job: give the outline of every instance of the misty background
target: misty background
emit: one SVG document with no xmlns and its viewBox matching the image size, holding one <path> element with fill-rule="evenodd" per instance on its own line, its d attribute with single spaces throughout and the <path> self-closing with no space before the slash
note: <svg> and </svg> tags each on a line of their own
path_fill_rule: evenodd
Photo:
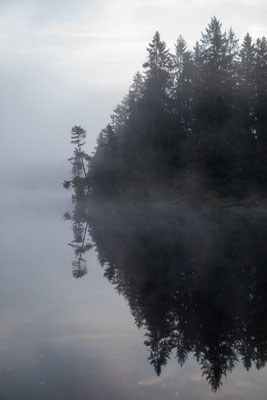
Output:
<svg viewBox="0 0 267 400">
<path fill-rule="evenodd" d="M 241 41 L 246 33 L 250 32 L 253 38 L 267 34 L 266 14 L 267 2 L 259 0 L 141 0 L 102 0 L 98 1 L 72 0 L 60 0 L 56 2 L 49 0 L 0 0 L 0 73 L 1 145 L 0 149 L 1 187 L 14 200 L 13 191 L 62 192 L 61 183 L 68 173 L 69 169 L 67 158 L 71 156 L 70 131 L 72 126 L 80 125 L 87 130 L 87 140 L 86 151 L 90 154 L 94 149 L 96 137 L 103 126 L 109 122 L 110 114 L 126 92 L 136 71 L 142 69 L 142 63 L 146 56 L 146 47 L 156 30 L 160 31 L 162 38 L 170 49 L 174 47 L 174 41 L 178 34 L 182 34 L 191 48 L 214 14 L 222 20 L 224 30 L 232 26 Z"/>
<path fill-rule="evenodd" d="M 87 399 L 95 386 L 118 398 L 126 399 L 127 387 L 134 393 L 145 392 L 144 398 L 155 399 L 163 393 L 172 398 L 179 385 L 182 398 L 207 398 L 207 384 L 203 381 L 197 365 L 190 363 L 177 375 L 176 361 L 170 362 L 161 378 L 156 379 L 143 350 L 143 333 L 137 330 L 125 301 L 104 278 L 95 254 L 92 250 L 87 256 L 89 274 L 86 280 L 73 280 L 71 262 L 74 253 L 67 244 L 73 239 L 71 227 L 61 218 L 64 212 L 70 209 L 70 193 L 63 190 L 62 183 L 68 176 L 71 167 L 67 159 L 72 155 L 73 147 L 70 143 L 71 126 L 80 125 L 87 130 L 86 152 L 93 152 L 98 133 L 108 122 L 113 109 L 128 90 L 135 72 L 141 69 L 147 53 L 146 47 L 157 29 L 169 48 L 173 49 L 175 40 L 181 33 L 191 48 L 214 14 L 222 21 L 224 30 L 232 26 L 240 39 L 248 32 L 255 38 L 267 34 L 266 10 L 267 4 L 265 0 L 71 0 L 0 0 L 0 124 L 1 128 L 0 153 L 0 178 L 2 215 L 0 232 L 2 249 L 0 291 L 1 316 L 0 323 L 0 398 L 10 400 L 23 396 L 28 399 L 50 399 L 57 393 L 59 399 L 76 398 Z M 224 394 L 219 398 L 244 399 L 256 398 L 262 400 L 266 398 L 265 371 L 247 373 L 237 367 L 227 381 Z M 107 384 L 103 389 L 103 375 Z"/>
</svg>

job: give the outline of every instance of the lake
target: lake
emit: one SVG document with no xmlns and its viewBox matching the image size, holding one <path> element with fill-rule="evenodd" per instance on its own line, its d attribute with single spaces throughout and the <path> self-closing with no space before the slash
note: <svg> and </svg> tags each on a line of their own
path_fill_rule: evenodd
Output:
<svg viewBox="0 0 267 400">
<path fill-rule="evenodd" d="M 267 358 L 266 269 L 266 222 L 260 213 L 252 213 L 248 210 L 206 210 L 184 206 L 177 210 L 141 205 L 129 207 L 113 206 L 98 207 L 88 220 L 63 221 L 62 214 L 71 207 L 64 192 L 5 192 L 1 199 L 2 205 L 1 242 L 2 246 L 0 343 L 1 357 L 0 382 L 0 398 L 4 400 L 73 400 L 97 399 L 102 400 L 149 400 L 252 399 L 266 399 L 267 379 L 265 364 Z M 76 242 L 76 257 L 70 244 L 73 239 L 72 223 L 77 237 L 86 230 L 85 240 Z M 80 266 L 83 273 L 76 279 L 77 264 L 71 264 L 81 256 L 85 259 Z M 82 249 L 87 244 L 94 246 L 83 253 Z"/>
</svg>

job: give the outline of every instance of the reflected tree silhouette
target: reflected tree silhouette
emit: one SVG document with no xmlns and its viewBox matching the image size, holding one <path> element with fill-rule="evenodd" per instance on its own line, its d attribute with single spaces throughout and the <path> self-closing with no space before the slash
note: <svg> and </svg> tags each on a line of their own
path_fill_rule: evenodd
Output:
<svg viewBox="0 0 267 400">
<path fill-rule="evenodd" d="M 83 253 L 84 254 L 94 246 L 90 242 L 86 242 L 86 236 L 88 228 L 88 222 L 84 223 L 80 221 L 75 221 L 74 219 L 73 226 L 73 231 L 74 239 L 69 245 L 74 248 L 75 259 L 72 263 L 73 269 L 73 274 L 74 278 L 80 278 L 87 274 L 87 270 L 86 261 L 83 257 Z M 74 213 L 75 218 L 76 213 Z"/>
<path fill-rule="evenodd" d="M 158 376 L 173 353 L 181 366 L 185 363 L 190 352 L 195 355 L 204 376 L 215 392 L 222 384 L 222 378 L 228 375 L 240 359 L 247 370 L 254 366 L 259 369 L 265 366 L 267 358 L 267 272 L 266 268 L 267 250 L 266 242 L 267 234 L 266 218 L 255 211 L 229 208 L 211 209 L 178 207 L 174 210 L 152 206 L 127 207 L 111 205 L 93 209 L 88 219 L 80 218 L 76 210 L 72 216 L 74 237 L 73 246 L 76 258 L 73 273 L 74 277 L 82 277 L 86 272 L 85 261 L 82 256 L 93 246 L 86 240 L 89 235 L 96 248 L 99 261 L 104 270 L 104 275 L 125 299 L 129 306 L 137 326 L 145 330 L 145 345 L 150 353 L 148 359 Z"/>
</svg>

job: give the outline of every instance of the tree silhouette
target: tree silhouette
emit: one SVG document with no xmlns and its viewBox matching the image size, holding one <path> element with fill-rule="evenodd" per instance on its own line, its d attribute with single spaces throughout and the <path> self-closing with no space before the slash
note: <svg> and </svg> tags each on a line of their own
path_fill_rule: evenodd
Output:
<svg viewBox="0 0 267 400">
<path fill-rule="evenodd" d="M 78 146 L 73 161 L 75 167 L 83 169 L 90 196 L 97 201 L 107 197 L 134 198 L 143 198 L 157 192 L 164 197 L 174 198 L 183 193 L 183 179 L 187 177 L 187 187 L 192 187 L 196 171 L 201 180 L 206 182 L 207 192 L 219 196 L 246 196 L 253 193 L 261 194 L 266 192 L 266 165 L 265 160 L 267 152 L 266 114 L 267 84 L 267 43 L 265 38 L 259 38 L 254 42 L 248 33 L 241 46 L 232 28 L 226 32 L 217 18 L 213 17 L 192 52 L 188 48 L 185 40 L 180 34 L 176 42 L 174 55 L 166 46 L 159 33 L 155 33 L 147 48 L 147 59 L 143 66 L 143 72 L 135 74 L 131 87 L 111 116 L 111 122 L 99 134 L 95 151 L 89 162 L 88 172 L 81 161 L 87 156 L 81 149 L 84 137 L 82 128 L 75 126 L 72 142 Z M 196 189 L 192 196 L 197 197 L 199 194 Z M 67 180 L 64 184 L 67 188 L 70 184 Z"/>
<path fill-rule="evenodd" d="M 104 275 L 124 298 L 129 306 L 137 326 L 145 330 L 145 344 L 149 353 L 148 360 L 158 376 L 173 353 L 181 366 L 185 363 L 190 353 L 194 354 L 204 377 L 215 392 L 222 384 L 222 378 L 227 376 L 241 359 L 246 370 L 254 366 L 258 369 L 263 368 L 267 360 L 267 317 L 265 304 L 267 299 L 266 268 L 267 250 L 265 244 L 267 233 L 266 217 L 259 219 L 255 215 L 226 208 L 215 209 L 211 211 L 177 208 L 175 213 L 148 206 L 138 207 L 114 206 L 93 210 L 88 219 L 88 231 L 97 251 L 98 258 L 104 269 Z M 85 235 L 79 222 L 74 231 L 77 243 L 83 242 Z M 74 277 L 82 276 L 83 271 L 78 257 Z M 76 253 L 79 257 L 92 247 L 83 246 L 83 251 Z"/>
</svg>

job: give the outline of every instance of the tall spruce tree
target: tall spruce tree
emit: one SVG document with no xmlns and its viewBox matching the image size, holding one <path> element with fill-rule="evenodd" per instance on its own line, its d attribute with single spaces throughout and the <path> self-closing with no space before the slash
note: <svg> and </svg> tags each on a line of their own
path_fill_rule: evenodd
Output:
<svg viewBox="0 0 267 400">
<path fill-rule="evenodd" d="M 226 56 L 227 50 L 227 40 L 226 33 L 222 31 L 222 24 L 217 18 L 213 17 L 205 32 L 202 35 L 200 50 L 200 71 L 201 75 L 199 99 L 201 113 L 200 115 L 204 123 L 214 124 L 218 128 L 222 121 L 226 116 L 225 110 L 227 106 L 225 95 L 225 86 L 228 75 L 228 65 L 229 61 Z"/>
<path fill-rule="evenodd" d="M 256 52 L 255 46 L 250 35 L 246 34 L 242 43 L 240 51 L 239 78 L 239 83 L 240 105 L 241 105 L 240 114 L 242 127 L 242 131 L 249 139 L 254 137 L 255 131 L 254 133 L 255 125 L 255 74 Z"/>
<path fill-rule="evenodd" d="M 106 128 L 102 130 L 98 138 L 96 150 L 93 158 L 90 164 L 90 174 L 92 182 L 93 188 L 93 197 L 106 196 L 112 196 L 116 194 L 118 190 L 118 186 L 119 180 L 118 176 L 119 174 L 119 140 L 112 127 L 109 123 Z"/>
<path fill-rule="evenodd" d="M 140 146 L 141 161 L 137 168 L 142 169 L 145 175 L 150 174 L 155 184 L 161 181 L 162 182 L 168 173 L 172 173 L 172 167 L 175 163 L 177 144 L 177 136 L 175 130 L 173 114 L 171 112 L 171 107 L 172 101 L 171 96 L 173 65 L 173 60 L 165 42 L 161 41 L 159 33 L 156 32 L 148 48 L 148 57 L 147 62 L 143 65 L 145 69 L 144 93 L 141 105 L 141 112 L 139 113 L 141 128 L 139 131 L 141 148 Z"/>
<path fill-rule="evenodd" d="M 255 100 L 256 125 L 256 135 L 259 140 L 266 141 L 267 139 L 266 133 L 267 115 L 267 59 L 267 41 L 265 37 L 261 38 L 262 39 L 257 39 L 256 44 L 255 69 L 255 88 L 256 92 L 255 94 L 256 102 Z"/>
<path fill-rule="evenodd" d="M 192 53 L 187 49 L 187 45 L 183 37 L 180 35 L 177 40 L 175 47 L 176 51 L 174 57 L 174 75 L 173 90 L 172 94 L 174 101 L 174 113 L 177 118 L 177 122 L 180 129 L 183 133 L 191 133 L 192 127 L 192 119 L 194 92 L 194 84 L 195 70 L 194 66 Z"/>
<path fill-rule="evenodd" d="M 149 43 L 149 47 L 147 48 L 148 54 L 148 60 L 143 65 L 146 71 L 145 74 L 145 91 L 146 101 L 151 103 L 159 108 L 166 110 L 169 104 L 169 93 L 171 86 L 171 73 L 173 66 L 172 62 L 172 58 L 169 51 L 166 47 L 166 43 L 160 40 L 160 35 L 157 31 L 153 37 L 152 41 Z"/>
</svg>

